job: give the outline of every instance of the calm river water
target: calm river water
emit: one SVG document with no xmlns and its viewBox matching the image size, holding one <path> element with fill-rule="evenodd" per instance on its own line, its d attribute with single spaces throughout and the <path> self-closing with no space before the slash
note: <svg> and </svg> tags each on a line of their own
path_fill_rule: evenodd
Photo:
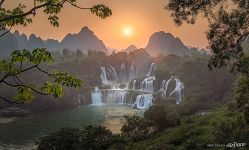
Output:
<svg viewBox="0 0 249 150">
<path fill-rule="evenodd" d="M 127 106 L 115 105 L 104 105 L 102 106 L 84 106 L 68 110 L 59 111 L 40 114 L 27 118 L 20 119 L 7 123 L 0 123 L 0 149 L 36 149 L 35 141 L 40 137 L 47 135 L 52 132 L 57 131 L 61 128 L 66 127 L 83 127 L 89 125 L 104 125 L 115 133 L 119 132 L 122 125 L 123 115 L 133 115 L 131 114 L 139 115 L 143 115 L 143 110 L 136 110 L 131 108 Z"/>
</svg>

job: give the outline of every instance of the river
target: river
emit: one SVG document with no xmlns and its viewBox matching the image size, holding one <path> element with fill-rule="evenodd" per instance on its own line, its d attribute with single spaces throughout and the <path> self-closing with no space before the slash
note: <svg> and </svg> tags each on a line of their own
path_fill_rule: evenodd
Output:
<svg viewBox="0 0 249 150">
<path fill-rule="evenodd" d="M 123 120 L 123 115 L 143 115 L 144 110 L 139 110 L 133 109 L 127 106 L 117 105 L 105 105 L 101 106 L 83 106 L 67 110 L 57 111 L 39 114 L 37 114 L 27 118 L 16 119 L 16 120 L 4 123 L 0 123 L 0 149 L 14 149 L 12 150 L 19 149 L 36 149 L 35 141 L 37 141 L 41 137 L 65 127 L 76 127 L 80 128 L 89 125 L 103 125 L 110 129 L 112 132 L 116 133 L 120 132 Z"/>
</svg>

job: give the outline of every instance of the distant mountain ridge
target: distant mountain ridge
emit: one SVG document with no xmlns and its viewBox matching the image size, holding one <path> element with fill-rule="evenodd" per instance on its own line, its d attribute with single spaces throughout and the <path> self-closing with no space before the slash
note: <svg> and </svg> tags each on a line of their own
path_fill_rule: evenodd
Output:
<svg viewBox="0 0 249 150">
<path fill-rule="evenodd" d="M 148 52 L 149 54 L 153 56 L 162 55 L 168 55 L 173 54 L 181 56 L 188 55 L 192 55 L 199 52 L 198 51 L 196 48 L 189 48 L 183 44 L 183 43 L 179 38 L 175 37 L 170 33 L 165 33 L 164 31 L 160 31 L 155 33 L 151 36 L 147 45 L 145 48 Z"/>
<path fill-rule="evenodd" d="M 87 27 L 83 27 L 79 33 L 73 33 L 75 34 L 70 33 L 65 36 L 61 42 L 54 39 L 50 39 L 44 40 L 32 33 L 28 38 L 25 34 L 20 34 L 17 30 L 13 33 L 9 33 L 4 36 L 0 38 L 0 57 L 7 56 L 12 51 L 18 49 L 27 49 L 32 50 L 36 48 L 46 48 L 50 51 L 67 49 L 72 50 L 82 50 L 84 53 L 90 49 L 95 50 L 102 51 L 110 55 L 114 51 L 118 51 L 117 49 L 113 49 L 106 47 L 102 40 L 101 40 Z M 189 47 L 183 44 L 183 43 L 179 38 L 175 37 L 170 33 L 166 33 L 163 31 L 153 33 L 151 36 L 148 43 L 144 49 L 152 56 L 164 55 L 168 55 L 173 54 L 180 56 L 202 54 L 209 54 L 206 50 Z M 125 52 L 129 53 L 133 51 L 139 49 L 135 45 L 131 45 L 125 49 L 121 50 L 121 52 Z"/>
<path fill-rule="evenodd" d="M 60 43 L 58 40 L 50 39 L 44 40 L 34 34 L 32 34 L 28 37 L 24 34 L 20 34 L 17 30 L 13 33 L 9 33 L 2 37 L 1 36 L 0 45 L 0 49 L 1 53 L 5 54 L 9 54 L 11 50 L 12 51 L 18 49 L 25 49 L 32 50 L 36 48 L 46 48 L 50 51 L 66 49 L 73 50 L 81 50 L 84 52 L 89 50 L 89 49 L 107 52 L 107 49 L 105 45 L 102 40 L 101 40 L 87 27 L 83 27 L 79 33 L 73 34 L 70 33 L 66 35 L 62 41 Z"/>
</svg>

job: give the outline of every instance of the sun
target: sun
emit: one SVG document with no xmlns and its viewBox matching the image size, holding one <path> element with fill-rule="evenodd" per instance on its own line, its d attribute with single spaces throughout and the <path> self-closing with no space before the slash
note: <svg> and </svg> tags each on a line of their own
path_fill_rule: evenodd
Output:
<svg viewBox="0 0 249 150">
<path fill-rule="evenodd" d="M 132 33 L 132 29 L 128 27 L 127 27 L 123 29 L 123 34 L 126 36 L 130 36 Z"/>
</svg>

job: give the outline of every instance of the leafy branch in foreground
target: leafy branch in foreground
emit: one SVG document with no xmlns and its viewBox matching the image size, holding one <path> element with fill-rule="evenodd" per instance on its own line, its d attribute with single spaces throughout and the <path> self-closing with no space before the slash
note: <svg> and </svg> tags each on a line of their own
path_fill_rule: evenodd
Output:
<svg viewBox="0 0 249 150">
<path fill-rule="evenodd" d="M 194 24 L 196 19 L 199 15 L 203 15 L 208 20 L 209 26 L 207 33 L 207 38 L 209 42 L 209 48 L 213 51 L 209 62 L 209 68 L 220 68 L 228 65 L 232 66 L 231 70 L 236 71 L 239 69 L 237 63 L 242 56 L 243 58 L 245 48 L 243 47 L 243 43 L 249 34 L 249 0 L 185 0 L 170 0 L 166 7 L 166 9 L 170 10 L 172 18 L 177 25 L 180 25 L 184 22 Z"/>
<path fill-rule="evenodd" d="M 43 63 L 49 63 L 53 61 L 51 54 L 43 48 L 38 48 L 32 51 L 26 50 L 17 50 L 12 52 L 10 59 L 6 60 L 0 60 L 0 84 L 9 86 L 17 90 L 17 94 L 13 100 L 8 99 L 0 95 L 0 99 L 1 99 L 9 103 L 14 103 L 18 104 L 29 103 L 34 99 L 33 92 L 41 95 L 53 95 L 54 97 L 58 97 L 62 96 L 63 92 L 63 86 L 69 87 L 73 87 L 78 88 L 82 86 L 82 81 L 76 77 L 76 76 L 61 72 L 54 72 L 50 73 L 45 70 L 41 69 L 40 65 Z M 22 80 L 20 76 L 25 72 L 31 71 L 35 69 L 53 79 L 53 82 L 45 82 L 41 87 L 37 87 L 33 85 L 26 83 Z"/>
<path fill-rule="evenodd" d="M 31 23 L 32 23 L 32 15 L 33 17 L 36 15 L 36 11 L 40 9 L 42 9 L 44 14 L 48 14 L 48 19 L 51 25 L 57 27 L 59 26 L 59 18 L 58 16 L 65 4 L 70 4 L 70 5 L 79 9 L 88 10 L 93 14 L 94 14 L 102 19 L 104 19 L 112 15 L 112 12 L 110 8 L 102 4 L 99 4 L 92 7 L 82 7 L 78 5 L 77 4 L 77 0 L 34 0 L 34 6 L 31 8 L 27 8 L 27 6 L 21 3 L 13 9 L 11 10 L 2 7 L 2 6 L 5 2 L 5 0 L 1 0 L 0 3 L 0 31 L 4 31 L 0 36 L 0 37 L 4 35 L 10 31 L 13 26 L 18 25 L 26 26 Z"/>
</svg>

